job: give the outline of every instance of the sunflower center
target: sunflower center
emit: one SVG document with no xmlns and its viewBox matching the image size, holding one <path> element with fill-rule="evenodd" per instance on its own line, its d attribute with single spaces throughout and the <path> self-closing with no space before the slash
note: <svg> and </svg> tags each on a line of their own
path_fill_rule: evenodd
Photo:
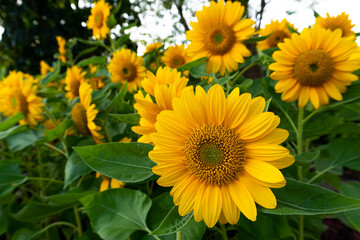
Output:
<svg viewBox="0 0 360 240">
<path fill-rule="evenodd" d="M 94 26 L 97 28 L 101 28 L 103 24 L 103 13 L 100 11 L 96 13 L 95 18 Z"/>
<path fill-rule="evenodd" d="M 79 133 L 80 133 L 83 135 L 89 135 L 90 133 L 90 131 L 87 125 L 87 116 L 86 111 L 82 104 L 80 103 L 76 103 L 73 107 L 71 111 L 72 118 L 74 122 L 74 124 Z"/>
<path fill-rule="evenodd" d="M 238 175 L 242 173 L 245 160 L 244 144 L 233 130 L 223 126 L 219 126 L 205 125 L 194 130 L 186 142 L 185 149 L 185 161 L 188 169 L 191 172 L 201 180 L 209 184 L 224 185 L 237 178 Z"/>
<path fill-rule="evenodd" d="M 214 26 L 212 26 L 207 32 L 205 38 L 205 48 L 213 54 L 216 55 L 223 55 L 230 51 L 233 47 L 234 43 L 235 45 L 236 39 L 235 34 L 231 27 L 225 24 L 221 23 Z"/>
<path fill-rule="evenodd" d="M 173 68 L 176 68 L 183 65 L 185 62 L 184 58 L 180 56 L 177 56 L 173 57 L 173 58 L 171 62 L 171 66 L 169 67 Z"/>
<path fill-rule="evenodd" d="M 12 94 L 11 99 L 10 97 L 11 104 L 12 104 L 14 108 L 18 108 L 24 115 L 27 115 L 29 112 L 28 107 L 28 103 L 25 96 L 22 93 L 20 89 L 15 89 Z"/>
<path fill-rule="evenodd" d="M 129 82 L 134 81 L 137 75 L 136 68 L 132 63 L 123 63 L 122 67 L 120 68 L 121 70 L 120 75 L 121 75 L 123 79 L 127 80 Z"/>
<path fill-rule="evenodd" d="M 70 91 L 73 95 L 74 97 L 78 97 L 79 95 L 80 80 L 79 82 L 77 79 L 73 79 L 75 80 L 70 81 Z"/>
<path fill-rule="evenodd" d="M 326 82 L 331 78 L 334 68 L 334 64 L 332 59 L 327 53 L 322 50 L 317 49 L 315 50 L 309 50 L 298 57 L 295 63 L 294 69 L 294 73 L 296 78 L 299 83 L 305 86 L 319 86 Z"/>
<path fill-rule="evenodd" d="M 281 42 L 283 42 L 284 38 L 288 38 L 289 36 L 283 31 L 275 31 L 268 37 L 267 41 L 268 39 L 268 45 L 269 43 L 270 47 L 277 47 L 277 44 Z"/>
</svg>

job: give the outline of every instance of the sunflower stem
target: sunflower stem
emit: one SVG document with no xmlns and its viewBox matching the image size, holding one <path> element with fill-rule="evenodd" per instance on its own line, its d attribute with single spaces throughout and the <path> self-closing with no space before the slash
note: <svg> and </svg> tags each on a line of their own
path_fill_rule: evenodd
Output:
<svg viewBox="0 0 360 240">
<path fill-rule="evenodd" d="M 220 224 L 220 232 L 223 240 L 228 240 L 227 232 L 226 228 L 224 224 Z"/>
<path fill-rule="evenodd" d="M 35 238 L 34 237 L 39 235 L 45 232 L 52 227 L 62 225 L 68 226 L 75 229 L 76 230 L 77 230 L 76 226 L 73 224 L 68 222 L 58 221 L 60 222 L 56 222 L 46 226 L 46 227 L 32 235 L 31 238 Z"/>
<path fill-rule="evenodd" d="M 302 152 L 302 138 L 303 128 L 304 120 L 303 122 L 304 112 L 304 108 L 300 108 L 298 112 L 298 120 L 297 139 L 297 155 L 299 156 Z M 303 234 L 304 230 L 304 217 L 303 215 L 299 215 L 299 226 L 298 224 L 299 229 L 298 238 L 299 240 L 303 240 L 304 238 Z M 302 170 L 302 166 L 298 164 L 297 169 L 298 177 L 299 181 L 303 181 Z"/>
<path fill-rule="evenodd" d="M 51 179 L 53 178 L 38 177 L 28 177 L 27 180 L 42 181 L 46 181 L 62 184 L 64 184 L 64 182 L 59 180 Z"/>
<path fill-rule="evenodd" d="M 181 230 L 177 232 L 176 235 L 176 240 L 182 240 L 183 238 L 183 234 L 182 230 Z"/>
<path fill-rule="evenodd" d="M 76 221 L 76 222 L 77 227 L 78 235 L 81 239 L 82 235 L 82 229 L 81 220 L 79 214 L 79 212 L 76 205 L 75 207 L 74 205 L 73 210 L 74 208 L 74 213 Z"/>
</svg>

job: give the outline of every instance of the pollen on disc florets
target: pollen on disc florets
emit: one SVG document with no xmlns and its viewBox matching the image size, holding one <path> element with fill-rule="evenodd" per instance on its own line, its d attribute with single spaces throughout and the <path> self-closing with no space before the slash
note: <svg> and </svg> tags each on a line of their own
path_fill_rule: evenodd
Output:
<svg viewBox="0 0 360 240">
<path fill-rule="evenodd" d="M 245 160 L 244 144 L 233 130 L 223 126 L 218 126 L 206 125 L 195 129 L 187 140 L 185 147 L 185 161 L 188 169 L 202 181 L 204 181 L 209 184 L 224 185 L 237 178 L 238 175 L 242 173 Z"/>
<path fill-rule="evenodd" d="M 220 23 L 210 29 L 209 30 L 206 36 L 207 40 L 205 44 L 205 48 L 213 54 L 216 55 L 223 55 L 230 51 L 235 43 L 236 39 L 235 34 L 231 27 L 227 26 L 226 24 Z"/>
<path fill-rule="evenodd" d="M 294 70 L 295 77 L 298 82 L 305 86 L 319 86 L 326 82 L 331 78 L 334 68 L 334 64 L 332 59 L 325 51 L 318 49 L 313 50 L 309 50 L 298 57 L 295 63 Z"/>
</svg>

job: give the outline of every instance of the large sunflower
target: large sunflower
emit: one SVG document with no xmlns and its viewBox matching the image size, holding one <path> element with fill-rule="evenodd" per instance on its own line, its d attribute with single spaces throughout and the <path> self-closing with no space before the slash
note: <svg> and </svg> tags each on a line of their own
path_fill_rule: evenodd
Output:
<svg viewBox="0 0 360 240">
<path fill-rule="evenodd" d="M 219 71 L 221 75 L 224 75 L 225 71 L 231 72 L 238 69 L 238 63 L 244 63 L 244 57 L 250 56 L 251 53 L 242 42 L 254 34 L 255 30 L 252 26 L 255 22 L 249 18 L 245 19 L 241 19 L 244 12 L 244 7 L 238 2 L 227 1 L 225 5 L 222 0 L 217 3 L 212 1 L 209 7 L 203 7 L 202 11 L 198 11 L 196 15 L 198 22 L 190 22 L 191 26 L 193 29 L 186 32 L 186 36 L 191 42 L 187 49 L 190 55 L 194 57 L 194 60 L 203 57 L 208 57 L 208 62 L 206 67 L 206 71 L 215 73 Z"/>
<path fill-rule="evenodd" d="M 327 12 L 327 17 L 325 18 L 318 16 L 316 19 L 314 26 L 319 26 L 328 29 L 332 30 L 332 31 L 336 29 L 341 29 L 342 31 L 342 36 L 344 37 L 353 36 L 355 39 L 355 34 L 352 30 L 352 29 L 355 25 L 356 24 L 351 24 L 351 20 L 349 20 L 349 15 L 348 15 L 343 12 L 342 14 L 335 17 L 331 17 Z"/>
<path fill-rule="evenodd" d="M 280 122 L 280 118 L 269 112 L 263 112 L 265 105 L 265 100 L 261 97 L 252 98 L 248 92 L 239 96 L 239 88 L 234 89 L 227 99 L 221 86 L 216 84 L 207 93 L 199 85 L 196 89 L 196 94 L 189 88 L 183 91 L 181 97 L 173 100 L 173 111 L 163 111 L 157 116 L 156 131 L 150 137 L 155 146 L 148 156 L 158 165 L 153 168 L 153 172 L 161 177 L 157 181 L 159 185 L 166 187 L 173 187 L 170 193 L 173 197 L 174 204 L 179 206 L 179 214 L 183 216 L 194 210 L 194 219 L 199 222 L 203 219 L 208 227 L 213 227 L 218 220 L 222 223 L 236 224 L 240 216 L 240 212 L 252 221 L 256 220 L 257 213 L 255 202 L 266 208 L 276 208 L 276 199 L 269 187 L 277 188 L 282 187 L 287 183 L 279 170 L 292 164 L 294 160 L 287 149 L 279 145 L 288 138 L 288 131 L 276 128 Z"/>
<path fill-rule="evenodd" d="M 340 28 L 333 31 L 319 27 L 314 27 L 310 29 L 304 29 L 299 36 L 297 33 L 292 34 L 291 39 L 285 39 L 285 43 L 279 43 L 278 45 L 281 51 L 274 52 L 273 57 L 276 62 L 270 65 L 269 69 L 275 71 L 269 76 L 278 82 L 275 87 L 276 92 L 282 93 L 282 100 L 290 102 L 299 99 L 298 104 L 301 108 L 305 106 L 309 100 L 317 110 L 322 105 L 329 104 L 329 97 L 333 98 L 338 101 L 342 100 L 342 93 L 346 91 L 346 86 L 359 78 L 351 72 L 360 68 L 360 55 L 357 44 L 351 38 L 342 38 Z"/>
<path fill-rule="evenodd" d="M 175 46 L 171 46 L 164 52 L 164 56 L 162 57 L 161 58 L 162 62 L 167 66 L 171 68 L 177 68 L 191 61 L 191 57 L 188 54 L 183 44 L 179 46 L 175 44 Z"/>
<path fill-rule="evenodd" d="M 9 75 L 0 82 L 0 111 L 6 116 L 12 116 L 19 112 L 21 112 L 27 117 L 19 122 L 22 124 L 28 124 L 31 126 L 35 126 L 37 123 L 37 121 L 43 121 L 44 117 L 42 114 L 42 108 L 44 105 L 40 97 L 36 96 L 37 92 L 36 87 L 33 83 L 32 78 L 25 78 L 23 72 L 19 72 L 11 71 Z"/>
<path fill-rule="evenodd" d="M 87 24 L 88 29 L 92 29 L 93 31 L 93 35 L 95 39 L 104 39 L 108 36 L 106 35 L 109 34 L 110 30 L 106 23 L 110 14 L 110 12 L 111 6 L 103 0 L 96 1 L 94 6 L 91 10 L 91 14 L 88 19 Z"/>
<path fill-rule="evenodd" d="M 291 24 L 285 19 L 283 19 L 280 23 L 278 20 L 274 21 L 272 19 L 270 24 L 265 25 L 265 28 L 262 29 L 257 33 L 261 36 L 266 36 L 270 34 L 271 34 L 268 38 L 264 40 L 257 43 L 257 47 L 258 46 L 260 50 L 276 47 L 278 43 L 283 42 L 285 38 L 290 38 L 291 34 L 291 33 L 288 28 L 288 26 L 295 30 L 296 30 L 293 24 Z"/>
<path fill-rule="evenodd" d="M 96 105 L 91 103 L 91 96 L 92 90 L 90 85 L 86 82 L 82 82 L 79 88 L 79 94 L 80 102 L 76 103 L 73 107 L 71 113 L 74 124 L 79 133 L 83 135 L 89 135 L 91 134 L 96 144 L 102 143 L 101 139 L 103 139 L 103 135 L 100 134 L 101 127 L 96 125 L 94 122 L 94 120 L 98 112 L 99 111 L 95 109 Z"/>
<path fill-rule="evenodd" d="M 68 98 L 71 100 L 79 96 L 79 88 L 81 83 L 85 81 L 84 77 L 85 73 L 81 68 L 77 66 L 73 66 L 73 67 L 67 69 L 65 81 L 66 84 L 65 89 L 67 91 L 66 96 Z"/>
<path fill-rule="evenodd" d="M 146 75 L 146 70 L 143 64 L 143 57 L 137 56 L 135 52 L 133 52 L 129 49 L 123 48 L 114 52 L 109 64 L 108 69 L 111 74 L 110 78 L 112 82 L 121 82 L 124 84 L 127 80 L 127 88 L 128 92 L 132 92 L 137 90 L 141 85 L 141 81 Z"/>
<path fill-rule="evenodd" d="M 59 59 L 63 62 L 66 62 L 66 51 L 65 47 L 66 41 L 63 37 L 59 36 L 56 36 L 56 38 L 58 45 L 59 49 L 58 47 L 59 52 L 58 59 Z"/>
<path fill-rule="evenodd" d="M 186 86 L 188 79 L 180 76 L 182 74 L 175 69 L 172 70 L 168 67 L 162 68 L 160 67 L 157 71 L 156 76 L 149 71 L 148 72 L 148 78 L 144 78 L 143 84 L 144 90 L 149 94 L 144 94 L 140 91 L 134 95 L 136 102 L 133 107 L 137 110 L 141 117 L 140 122 L 140 126 L 135 126 L 131 129 L 136 133 L 144 135 L 138 139 L 138 142 L 151 143 L 149 136 L 151 133 L 155 132 L 155 128 L 156 118 L 159 113 L 164 110 L 172 110 L 172 101 L 175 97 L 179 97 L 181 93 Z M 155 104 L 151 97 L 152 95 L 155 100 Z"/>
</svg>

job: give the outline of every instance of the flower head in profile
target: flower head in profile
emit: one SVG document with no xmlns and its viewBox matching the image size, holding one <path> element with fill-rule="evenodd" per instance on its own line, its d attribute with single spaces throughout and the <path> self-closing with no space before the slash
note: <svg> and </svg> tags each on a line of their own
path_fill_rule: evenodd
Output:
<svg viewBox="0 0 360 240">
<path fill-rule="evenodd" d="M 94 6 L 91 10 L 91 14 L 88 19 L 87 24 L 87 28 L 93 30 L 93 35 L 95 39 L 105 39 L 109 33 L 111 31 L 110 30 L 106 23 L 110 14 L 110 12 L 111 6 L 103 0 L 98 0 L 100 1 L 95 2 Z"/>
<path fill-rule="evenodd" d="M 235 225 L 238 221 L 241 213 L 254 222 L 257 216 L 256 203 L 266 208 L 272 209 L 276 207 L 277 201 L 270 188 L 278 188 L 283 186 L 287 183 L 279 170 L 292 164 L 294 160 L 287 149 L 279 145 L 287 139 L 289 133 L 285 130 L 277 128 L 280 122 L 280 118 L 270 112 L 263 112 L 265 107 L 265 100 L 261 97 L 252 98 L 248 92 L 240 95 L 239 88 L 234 89 L 227 98 L 221 86 L 216 84 L 206 93 L 203 88 L 197 86 L 195 95 L 192 88 L 185 89 L 180 98 L 173 99 L 173 110 L 162 111 L 157 117 L 157 121 L 155 125 L 156 132 L 149 136 L 155 146 L 148 156 L 158 165 L 153 168 L 153 172 L 161 177 L 156 182 L 163 187 L 172 187 L 171 193 L 175 205 L 179 206 L 179 214 L 183 216 L 193 211 L 195 220 L 199 221 L 204 220 L 208 227 L 213 227 L 217 221 L 223 224 L 228 222 Z"/>
<path fill-rule="evenodd" d="M 101 139 L 105 137 L 100 133 L 101 127 L 96 125 L 94 122 L 94 120 L 98 112 L 99 111 L 95 109 L 96 105 L 91 103 L 91 96 L 92 90 L 90 85 L 86 82 L 82 82 L 79 88 L 79 94 L 80 102 L 76 103 L 73 107 L 71 111 L 72 118 L 75 126 L 78 132 L 83 135 L 89 135 L 91 134 L 96 144 L 102 143 Z"/>
<path fill-rule="evenodd" d="M 316 19 L 314 26 L 319 26 L 333 31 L 337 29 L 341 29 L 343 37 L 347 37 L 352 36 L 355 38 L 355 32 L 351 30 L 355 25 L 356 24 L 351 24 L 351 20 L 349 20 L 349 15 L 345 14 L 345 12 L 342 13 L 342 14 L 335 17 L 331 17 L 327 12 L 327 17 L 325 18 L 318 16 Z"/>
<path fill-rule="evenodd" d="M 265 28 L 260 29 L 258 33 L 261 36 L 266 36 L 270 34 L 271 34 L 267 39 L 258 42 L 257 45 L 260 50 L 264 50 L 270 48 L 277 47 L 277 44 L 284 41 L 285 38 L 290 38 L 291 34 L 291 33 L 288 28 L 289 27 L 295 30 L 297 30 L 294 26 L 294 25 L 289 23 L 286 19 L 283 19 L 280 23 L 278 20 L 274 21 L 272 19 L 270 24 L 265 25 Z"/>
<path fill-rule="evenodd" d="M 81 83 L 85 81 L 84 77 L 85 73 L 81 68 L 77 66 L 73 66 L 73 67 L 67 69 L 65 81 L 66 84 L 65 89 L 67 91 L 66 96 L 68 98 L 71 100 L 74 99 L 79 96 L 79 88 Z"/>
<path fill-rule="evenodd" d="M 91 77 L 89 81 L 90 81 L 90 86 L 91 84 L 92 89 L 97 90 L 103 88 L 105 85 L 103 81 L 103 77 L 98 77 L 92 76 L 94 77 Z M 91 75 L 95 74 L 97 70 L 97 66 L 95 66 L 91 64 L 89 64 L 90 74 Z"/>
<path fill-rule="evenodd" d="M 164 51 L 164 55 L 165 56 L 161 57 L 162 62 L 167 66 L 171 68 L 177 68 L 191 61 L 191 57 L 188 54 L 186 50 L 184 45 L 180 45 L 180 46 L 175 44 L 175 46 L 171 46 L 166 50 Z"/>
<path fill-rule="evenodd" d="M 146 46 L 146 51 L 143 53 L 145 54 L 153 51 L 162 47 L 162 43 L 160 42 L 155 42 L 157 43 L 153 43 Z"/>
<path fill-rule="evenodd" d="M 54 68 L 49 66 L 45 61 L 41 60 L 40 63 L 40 72 L 42 76 L 43 79 L 48 72 L 52 72 L 54 69 Z"/>
<path fill-rule="evenodd" d="M 181 93 L 186 86 L 188 79 L 184 77 L 181 77 L 181 72 L 179 72 L 175 69 L 171 70 L 168 66 L 163 68 L 159 67 L 155 76 L 151 71 L 147 71 L 147 77 L 142 81 L 143 87 L 147 94 L 143 95 L 142 91 L 138 91 L 134 96 L 136 102 L 133 107 L 137 110 L 141 117 L 140 120 L 140 126 L 135 126 L 131 129 L 136 133 L 143 135 L 138 140 L 138 142 L 148 143 L 152 142 L 149 137 L 151 133 L 155 132 L 156 116 L 162 111 L 172 109 L 172 101 L 175 97 L 179 97 Z M 156 100 L 153 102 L 151 95 Z"/>
<path fill-rule="evenodd" d="M 227 1 L 224 5 L 223 1 L 219 1 L 216 4 L 213 0 L 208 7 L 204 6 L 202 10 L 197 12 L 196 15 L 198 22 L 191 22 L 190 24 L 193 29 L 186 32 L 186 36 L 191 42 L 187 49 L 187 50 L 194 60 L 204 57 L 208 57 L 206 69 L 207 73 L 215 73 L 220 72 L 221 75 L 225 75 L 225 71 L 231 72 L 238 69 L 238 63 L 244 63 L 244 57 L 249 57 L 251 53 L 242 42 L 248 39 L 254 34 L 255 30 L 252 26 L 254 25 L 254 21 L 248 18 L 246 19 L 242 19 L 245 8 L 238 2 Z"/>
<path fill-rule="evenodd" d="M 11 71 L 9 75 L 0 82 L 0 111 L 6 116 L 12 116 L 20 112 L 21 112 L 27 117 L 19 122 L 22 124 L 28 124 L 32 127 L 36 125 L 38 121 L 43 121 L 44 117 L 42 114 L 42 108 L 44 105 L 41 98 L 36 95 L 37 94 L 36 85 L 33 84 L 33 78 L 25 78 L 23 72 L 19 72 Z"/>
<path fill-rule="evenodd" d="M 316 109 L 323 105 L 327 105 L 330 97 L 340 102 L 343 99 L 342 94 L 346 91 L 346 87 L 359 78 L 351 72 L 360 68 L 360 53 L 357 44 L 350 38 L 342 38 L 340 28 L 333 31 L 316 26 L 310 29 L 304 29 L 300 35 L 293 33 L 290 39 L 285 39 L 284 43 L 279 43 L 280 51 L 274 52 L 273 58 L 276 62 L 270 65 L 268 68 L 274 71 L 270 76 L 274 80 L 278 81 L 275 87 L 276 92 L 282 93 L 281 99 L 288 102 L 292 102 L 298 99 L 298 104 L 300 108 L 305 106 L 309 100 Z"/>
<path fill-rule="evenodd" d="M 129 49 L 123 48 L 114 52 L 109 64 L 108 69 L 111 75 L 110 78 L 112 82 L 120 82 L 124 84 L 127 80 L 127 88 L 128 92 L 132 92 L 137 90 L 141 86 L 141 82 L 146 75 L 146 70 L 143 64 L 143 58 L 138 56 L 133 52 Z"/>
<path fill-rule="evenodd" d="M 66 41 L 63 37 L 59 36 L 56 36 L 56 38 L 58 45 L 58 49 L 59 53 L 58 58 L 59 59 L 63 62 L 66 62 L 66 51 L 65 47 Z"/>
</svg>

